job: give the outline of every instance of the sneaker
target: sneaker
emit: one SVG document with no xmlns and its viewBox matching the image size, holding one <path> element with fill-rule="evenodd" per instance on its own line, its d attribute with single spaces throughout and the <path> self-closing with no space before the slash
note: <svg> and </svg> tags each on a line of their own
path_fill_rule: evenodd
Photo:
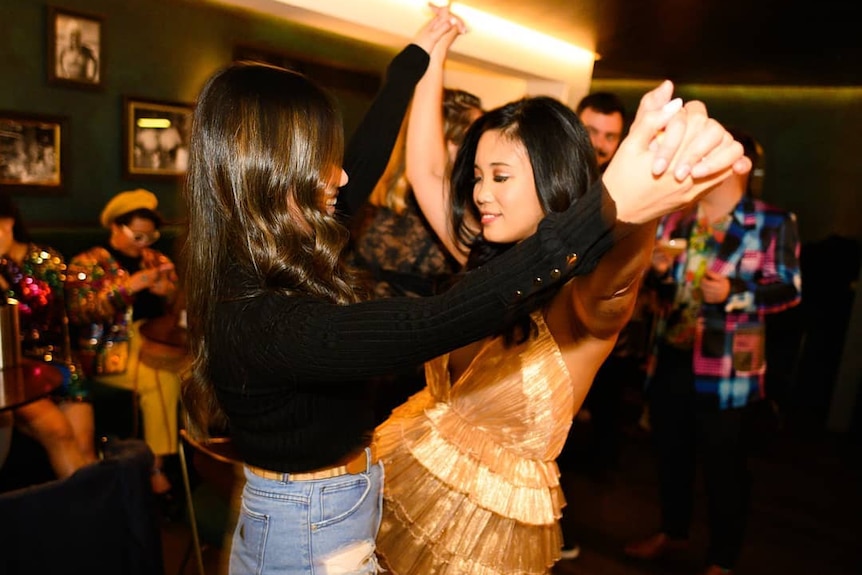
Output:
<svg viewBox="0 0 862 575">
<path fill-rule="evenodd" d="M 569 547 L 565 547 L 561 549 L 560 558 L 564 560 L 570 560 L 578 558 L 582 549 L 576 544 Z"/>
</svg>

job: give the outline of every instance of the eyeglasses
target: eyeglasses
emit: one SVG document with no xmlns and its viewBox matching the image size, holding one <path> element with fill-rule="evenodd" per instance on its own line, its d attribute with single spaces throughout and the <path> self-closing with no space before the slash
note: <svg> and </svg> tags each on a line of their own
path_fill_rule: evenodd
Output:
<svg viewBox="0 0 862 575">
<path fill-rule="evenodd" d="M 128 225 L 122 225 L 121 228 L 125 236 L 134 243 L 143 246 L 148 246 L 156 242 L 160 237 L 160 233 L 158 229 L 150 233 L 140 232 L 133 231 Z"/>
</svg>

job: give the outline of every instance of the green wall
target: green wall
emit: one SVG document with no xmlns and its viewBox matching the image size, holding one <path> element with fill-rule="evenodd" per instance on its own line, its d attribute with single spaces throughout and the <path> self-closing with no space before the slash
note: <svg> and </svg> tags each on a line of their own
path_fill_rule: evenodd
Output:
<svg viewBox="0 0 862 575">
<path fill-rule="evenodd" d="M 122 98 L 127 95 L 148 99 L 193 103 L 203 83 L 215 70 L 231 62 L 235 46 L 248 45 L 361 71 L 380 77 L 395 50 L 364 44 L 271 18 L 189 0 L 61 0 L 51 5 L 103 17 L 104 89 L 95 91 L 52 85 L 47 82 L 47 53 L 46 24 L 49 4 L 39 0 L 1 0 L 0 5 L 0 110 L 65 116 L 68 120 L 67 180 L 63 196 L 16 195 L 25 220 L 33 227 L 44 225 L 96 226 L 99 212 L 107 200 L 118 191 L 144 186 L 159 195 L 161 212 L 170 220 L 182 219 L 180 184 L 177 180 L 125 179 L 122 172 Z M 342 108 L 348 135 L 372 98 L 367 90 L 335 85 L 334 90 Z"/>
<path fill-rule="evenodd" d="M 196 0 L 63 0 L 54 5 L 103 17 L 104 90 L 92 91 L 49 85 L 46 79 L 46 23 L 48 4 L 39 0 L 3 0 L 0 11 L 0 110 L 68 116 L 68 178 L 64 196 L 18 196 L 24 216 L 30 223 L 93 225 L 104 202 L 117 191 L 144 186 L 157 193 L 167 218 L 182 218 L 178 181 L 124 179 L 121 166 L 122 96 L 192 103 L 204 81 L 212 72 L 231 61 L 235 46 L 245 44 L 380 75 L 395 51 L 323 33 L 270 17 L 242 12 Z M 760 140 L 766 151 L 765 199 L 797 212 L 803 241 L 816 241 L 833 234 L 862 240 L 862 167 L 859 138 L 862 121 L 862 88 L 729 87 L 681 85 L 677 92 L 684 97 L 702 99 L 716 119 L 747 130 Z M 336 86 L 335 92 L 342 105 L 348 135 L 370 99 L 367 92 Z M 633 115 L 640 95 L 653 83 L 605 80 L 594 80 L 591 90 L 609 89 L 622 95 Z"/>
<path fill-rule="evenodd" d="M 862 241 L 862 146 L 862 88 L 821 88 L 679 85 L 676 92 L 686 100 L 697 99 L 705 103 L 710 114 L 727 126 L 735 126 L 751 134 L 763 145 L 766 160 L 763 193 L 764 200 L 797 213 L 802 242 L 819 241 L 833 234 Z M 634 115 L 640 97 L 653 83 L 602 80 L 593 80 L 591 91 L 607 90 L 615 92 L 623 98 L 630 116 Z"/>
</svg>

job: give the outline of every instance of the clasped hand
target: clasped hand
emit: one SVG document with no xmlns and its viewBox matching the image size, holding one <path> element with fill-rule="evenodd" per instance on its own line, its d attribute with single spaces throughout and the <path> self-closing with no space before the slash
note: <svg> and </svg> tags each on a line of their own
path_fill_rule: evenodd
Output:
<svg viewBox="0 0 862 575">
<path fill-rule="evenodd" d="M 723 126 L 708 116 L 704 104 L 694 100 L 680 107 L 680 102 L 671 100 L 673 83 L 666 81 L 643 96 L 628 136 L 624 139 L 602 178 L 617 206 L 617 218 L 621 221 L 638 224 L 644 224 L 685 206 L 734 173 L 744 174 L 751 170 L 751 161 L 744 156 L 742 145 L 734 140 Z"/>
<path fill-rule="evenodd" d="M 174 264 L 170 263 L 162 263 L 158 267 L 143 269 L 131 275 L 129 285 L 133 294 L 146 289 L 156 295 L 166 296 L 173 292 L 175 287 L 174 272 Z"/>
</svg>

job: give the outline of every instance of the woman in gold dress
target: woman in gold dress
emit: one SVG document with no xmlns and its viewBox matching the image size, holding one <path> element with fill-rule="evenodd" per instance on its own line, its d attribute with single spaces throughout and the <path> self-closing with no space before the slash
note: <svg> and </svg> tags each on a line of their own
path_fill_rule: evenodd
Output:
<svg viewBox="0 0 862 575">
<path fill-rule="evenodd" d="M 619 227 L 617 244 L 588 275 L 572 278 L 529 316 L 512 318 L 506 331 L 426 363 L 427 387 L 413 396 L 376 429 L 375 443 L 386 470 L 383 518 L 377 544 L 385 565 L 394 574 L 543 574 L 559 559 L 562 538 L 557 522 L 564 502 L 555 459 L 562 448 L 573 417 L 633 309 L 642 272 L 649 263 L 655 228 L 655 222 Z M 451 198 L 416 197 L 430 222 L 468 269 L 476 268 L 536 231 L 539 221 L 574 204 L 599 176 L 589 137 L 573 111 L 552 98 L 538 97 L 515 102 L 487 113 L 472 125 L 458 154 L 451 178 Z M 437 190 L 448 191 L 443 174 L 430 168 L 431 137 L 414 119 L 438 109 L 446 44 L 440 43 L 416 92 L 408 128 L 408 178 L 438 179 Z M 668 95 L 673 86 L 667 83 L 643 99 L 629 139 L 620 146 L 622 157 L 634 140 L 653 137 L 644 113 L 656 92 Z M 699 193 L 728 175 L 729 171 L 697 182 Z M 677 176 L 685 177 L 689 170 L 684 159 L 676 159 Z M 612 163 L 602 179 L 613 178 L 621 163 Z M 421 153 L 411 152 L 411 142 L 425 142 Z M 749 169 L 743 160 L 735 169 Z M 432 121 L 423 126 L 439 131 Z M 414 189 L 435 189 L 425 184 Z"/>
</svg>

